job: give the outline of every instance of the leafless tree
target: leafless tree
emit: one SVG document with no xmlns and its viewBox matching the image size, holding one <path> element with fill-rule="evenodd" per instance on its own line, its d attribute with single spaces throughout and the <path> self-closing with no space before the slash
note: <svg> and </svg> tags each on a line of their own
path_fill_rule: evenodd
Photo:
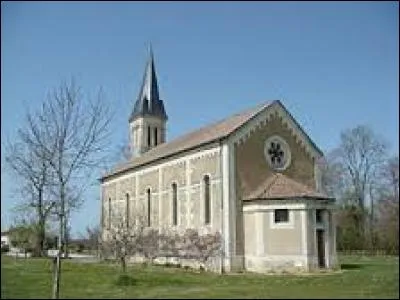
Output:
<svg viewBox="0 0 400 300">
<path fill-rule="evenodd" d="M 101 90 L 94 100 L 84 98 L 80 89 L 73 81 L 69 83 L 62 83 L 58 89 L 54 89 L 43 104 L 41 110 L 36 116 L 29 114 L 27 127 L 21 135 L 24 142 L 32 146 L 35 156 L 39 157 L 47 163 L 54 175 L 54 185 L 56 193 L 57 211 L 60 224 L 59 253 L 57 259 L 57 265 L 53 290 L 53 297 L 58 299 L 61 264 L 61 257 L 64 243 L 68 195 L 68 189 L 80 186 L 92 178 L 94 169 L 98 167 L 107 146 L 108 131 L 111 115 L 104 100 Z"/>
<path fill-rule="evenodd" d="M 361 209 L 365 209 L 365 202 L 368 192 L 368 186 L 372 181 L 377 168 L 383 163 L 386 157 L 386 145 L 368 126 L 357 126 L 357 127 L 347 130 L 341 133 L 341 142 L 338 151 L 338 157 L 340 161 L 346 169 L 352 184 L 352 187 L 357 198 L 358 205 Z"/>
<path fill-rule="evenodd" d="M 376 175 L 381 165 L 386 160 L 387 150 L 386 143 L 367 126 L 361 125 L 351 129 L 341 132 L 341 141 L 339 146 L 336 150 L 337 156 L 336 155 L 337 162 L 345 167 L 347 180 L 346 193 L 354 198 L 355 203 L 350 205 L 354 205 L 361 211 L 361 216 L 354 221 L 357 221 L 356 228 L 363 240 L 364 248 L 366 248 L 368 240 L 372 244 L 373 237 L 374 215 L 374 191 L 376 184 Z M 370 199 L 369 212 L 366 208 L 366 199 Z"/>
<path fill-rule="evenodd" d="M 182 238 L 183 244 L 181 255 L 184 257 L 200 261 L 203 267 L 205 266 L 209 259 L 215 257 L 219 257 L 221 253 L 222 248 L 221 247 L 222 240 L 221 236 L 219 232 L 200 235 L 198 231 L 194 229 L 187 229 L 184 233 Z"/>
<path fill-rule="evenodd" d="M 170 228 L 164 228 L 161 232 L 160 231 L 158 236 L 159 240 L 159 256 L 164 257 L 179 257 L 180 253 L 180 249 L 182 244 L 182 237 L 179 233 L 175 231 Z"/>
<path fill-rule="evenodd" d="M 398 201 L 399 197 L 399 158 L 397 155 L 388 159 L 383 166 L 382 172 L 381 173 L 384 183 L 388 188 L 391 192 L 394 198 Z"/>
<path fill-rule="evenodd" d="M 125 141 L 123 143 L 118 146 L 117 155 L 117 160 L 120 162 L 126 162 L 132 159 L 132 151 L 129 142 Z"/>
<path fill-rule="evenodd" d="M 144 256 L 149 264 L 152 264 L 155 258 L 159 256 L 160 252 L 160 247 L 159 243 L 160 237 L 159 232 L 157 229 L 149 228 L 144 228 L 143 232 L 141 236 L 139 236 L 138 245 L 140 245 L 139 252 L 141 254 Z"/>
<path fill-rule="evenodd" d="M 126 273 L 127 258 L 142 252 L 143 250 L 143 246 L 145 227 L 145 219 L 138 216 L 134 218 L 135 222 L 126 222 L 124 214 L 117 212 L 113 214 L 111 225 L 107 231 L 102 234 L 101 246 L 102 256 L 106 258 L 112 257 L 120 261 L 122 273 Z"/>
<path fill-rule="evenodd" d="M 377 225 L 378 237 L 381 248 L 384 248 L 389 254 L 398 254 L 399 246 L 399 163 L 398 156 L 393 156 L 386 161 L 382 166 L 381 174 L 382 178 L 382 185 L 377 197 L 378 201 L 377 213 L 378 213 L 376 225 Z"/>
<path fill-rule="evenodd" d="M 22 208 L 27 212 L 34 212 L 34 218 L 36 233 L 36 244 L 34 248 L 34 256 L 41 256 L 45 255 L 44 251 L 46 235 L 46 223 L 55 202 L 50 197 L 49 189 L 52 183 L 52 175 L 49 163 L 44 159 L 36 154 L 33 148 L 35 146 L 25 142 L 21 137 L 24 133 L 25 129 L 21 129 L 17 137 L 16 141 L 12 143 L 8 141 L 6 147 L 6 156 L 5 161 L 12 173 L 19 181 L 17 192 L 22 196 L 22 203 L 18 203 L 18 209 Z"/>
<path fill-rule="evenodd" d="M 342 193 L 346 188 L 347 181 L 346 174 L 346 170 L 343 164 L 339 161 L 337 159 L 338 154 L 337 151 L 333 151 L 326 156 L 327 157 L 323 157 L 318 161 L 317 161 L 321 175 L 321 183 L 323 192 L 332 197 L 338 199 L 342 198 Z"/>
<path fill-rule="evenodd" d="M 85 231 L 86 231 L 85 237 L 83 237 L 87 240 L 88 248 L 91 250 L 96 250 L 97 254 L 98 252 L 101 240 L 101 230 L 99 226 L 92 226 L 94 227 L 87 226 Z"/>
</svg>

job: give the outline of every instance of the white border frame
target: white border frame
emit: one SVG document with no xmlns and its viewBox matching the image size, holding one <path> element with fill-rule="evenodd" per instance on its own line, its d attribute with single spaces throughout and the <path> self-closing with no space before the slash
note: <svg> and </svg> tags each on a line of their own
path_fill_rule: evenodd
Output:
<svg viewBox="0 0 400 300">
<path fill-rule="evenodd" d="M 270 224 L 270 228 L 273 229 L 294 229 L 294 217 L 293 210 L 289 208 L 276 208 L 268 212 L 269 214 Z M 280 223 L 275 223 L 275 211 L 278 209 L 284 209 L 288 210 L 288 216 L 289 220 L 288 222 Z"/>
</svg>

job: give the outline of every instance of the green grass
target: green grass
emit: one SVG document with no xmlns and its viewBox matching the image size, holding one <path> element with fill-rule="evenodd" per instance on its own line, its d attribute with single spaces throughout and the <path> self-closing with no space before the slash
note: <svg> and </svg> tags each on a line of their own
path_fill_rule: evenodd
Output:
<svg viewBox="0 0 400 300">
<path fill-rule="evenodd" d="M 263 275 L 247 273 L 223 276 L 211 273 L 197 273 L 180 269 L 155 266 L 145 267 L 136 265 L 128 268 L 128 274 L 131 278 L 119 278 L 119 266 L 108 263 L 89 264 L 63 261 L 60 297 L 65 298 L 297 298 L 399 298 L 399 266 L 397 257 L 341 257 L 342 272 L 303 276 L 295 275 Z M 17 259 L 2 256 L 1 267 L 1 298 L 51 298 L 51 279 L 52 265 L 49 259 Z"/>
</svg>

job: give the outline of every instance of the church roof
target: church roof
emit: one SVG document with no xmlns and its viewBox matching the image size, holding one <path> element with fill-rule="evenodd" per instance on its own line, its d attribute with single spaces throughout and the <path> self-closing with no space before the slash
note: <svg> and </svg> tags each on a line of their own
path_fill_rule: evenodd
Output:
<svg viewBox="0 0 400 300">
<path fill-rule="evenodd" d="M 281 173 L 276 173 L 266 179 L 259 187 L 259 188 L 252 192 L 248 195 L 244 197 L 244 200 L 269 199 L 277 199 L 294 198 L 301 197 L 305 198 L 326 199 L 331 199 L 326 195 L 318 192 L 313 189 L 294 180 Z"/>
<path fill-rule="evenodd" d="M 138 157 L 134 158 L 130 161 L 114 168 L 115 169 L 102 177 L 104 179 L 110 176 L 150 163 L 159 159 L 165 158 L 184 151 L 196 148 L 202 145 L 207 144 L 226 137 L 232 133 L 257 114 L 275 102 L 274 101 L 261 104 L 256 107 L 242 112 L 205 127 L 199 129 L 177 138 L 169 142 L 161 144 Z"/>
<path fill-rule="evenodd" d="M 132 112 L 129 119 L 129 122 L 132 122 L 135 118 L 146 115 L 159 117 L 167 120 L 167 115 L 164 106 L 163 102 L 159 96 L 159 91 L 154 61 L 153 52 L 150 46 L 149 55 L 149 59 L 146 67 L 138 97 L 136 101 Z"/>
</svg>

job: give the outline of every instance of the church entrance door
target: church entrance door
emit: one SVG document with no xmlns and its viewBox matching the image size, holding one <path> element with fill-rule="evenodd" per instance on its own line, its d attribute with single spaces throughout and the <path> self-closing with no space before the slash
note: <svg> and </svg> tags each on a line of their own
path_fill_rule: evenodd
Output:
<svg viewBox="0 0 400 300">
<path fill-rule="evenodd" d="M 320 229 L 317 229 L 317 244 L 318 260 L 318 264 L 319 268 L 324 268 L 326 267 L 325 260 L 325 247 L 324 230 Z"/>
</svg>

